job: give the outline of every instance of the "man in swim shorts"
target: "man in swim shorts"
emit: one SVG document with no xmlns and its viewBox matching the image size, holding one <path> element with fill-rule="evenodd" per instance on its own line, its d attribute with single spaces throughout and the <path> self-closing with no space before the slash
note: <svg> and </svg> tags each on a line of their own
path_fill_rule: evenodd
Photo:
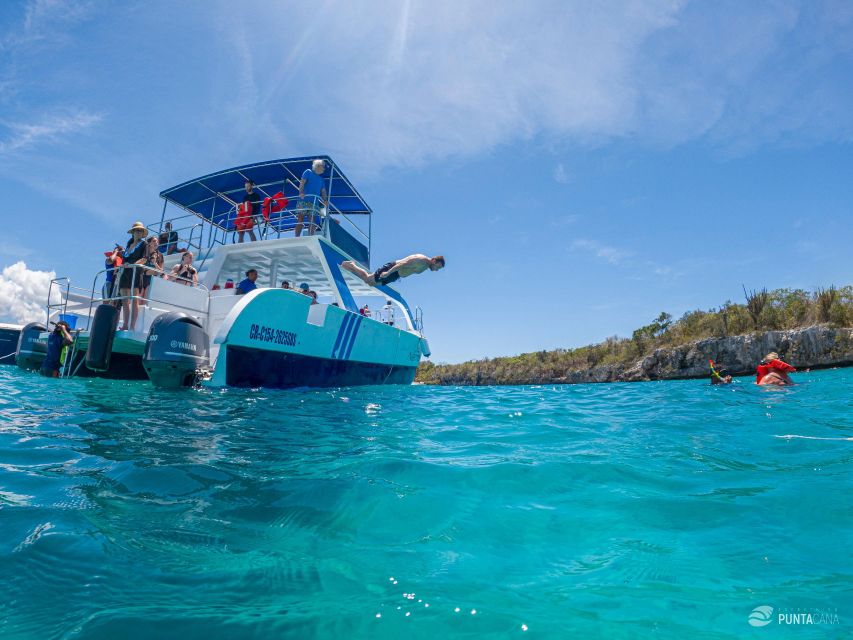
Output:
<svg viewBox="0 0 853 640">
<path fill-rule="evenodd" d="M 422 254 L 414 254 L 400 260 L 387 263 L 371 274 L 359 267 L 351 261 L 346 261 L 341 264 L 342 268 L 354 274 L 370 286 L 383 285 L 389 284 L 407 276 L 421 273 L 428 269 L 436 272 L 445 266 L 445 260 L 443 256 L 437 256 L 430 258 Z"/>
<path fill-rule="evenodd" d="M 312 163 L 311 169 L 306 169 L 302 175 L 299 186 L 299 201 L 297 209 L 297 223 L 294 230 L 295 237 L 300 237 L 305 219 L 307 216 L 308 231 L 309 235 L 313 235 L 317 229 L 316 217 L 320 215 L 322 207 L 328 207 L 328 197 L 323 176 L 325 169 L 325 161 L 316 158 Z"/>
<path fill-rule="evenodd" d="M 756 385 L 773 385 L 782 386 L 794 384 L 787 374 L 796 371 L 794 367 L 780 360 L 777 352 L 770 352 L 764 358 L 757 368 L 756 373 Z"/>
</svg>

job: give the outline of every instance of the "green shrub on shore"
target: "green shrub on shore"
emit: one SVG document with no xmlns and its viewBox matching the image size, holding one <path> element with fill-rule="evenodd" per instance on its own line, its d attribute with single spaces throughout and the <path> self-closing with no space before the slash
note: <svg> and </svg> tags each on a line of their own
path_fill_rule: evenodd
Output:
<svg viewBox="0 0 853 640">
<path fill-rule="evenodd" d="M 773 330 L 794 329 L 819 324 L 843 327 L 853 326 L 853 285 L 840 288 L 818 289 L 811 293 L 801 289 L 786 289 L 750 291 L 744 289 L 746 304 L 727 302 L 718 309 L 689 311 L 676 321 L 664 311 L 651 323 L 634 331 L 631 338 L 609 337 L 600 343 L 572 349 L 560 349 L 522 354 L 515 356 L 476 360 L 454 365 L 425 362 L 419 367 L 417 381 L 429 384 L 516 384 L 554 382 L 563 379 L 572 371 L 582 371 L 615 364 L 629 365 L 659 348 L 678 346 L 698 339 L 736 335 Z"/>
</svg>

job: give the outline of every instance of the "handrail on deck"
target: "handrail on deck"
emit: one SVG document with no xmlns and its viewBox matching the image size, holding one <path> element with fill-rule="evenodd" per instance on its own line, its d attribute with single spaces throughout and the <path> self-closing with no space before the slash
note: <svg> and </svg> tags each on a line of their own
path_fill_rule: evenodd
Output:
<svg viewBox="0 0 853 640">
<path fill-rule="evenodd" d="M 168 302 L 154 298 L 139 296 L 132 294 L 128 296 L 112 295 L 110 297 L 96 296 L 98 280 L 101 275 L 105 275 L 108 269 L 103 269 L 94 275 L 90 298 L 87 320 L 87 327 L 91 325 L 92 309 L 96 302 L 101 304 L 126 300 L 138 300 L 145 303 L 166 304 L 172 307 L 198 313 L 197 309 L 184 305 Z M 137 285 L 138 278 L 150 274 L 145 272 L 140 275 L 139 271 L 148 272 L 154 277 L 172 280 L 171 274 L 167 274 L 165 271 L 142 264 L 127 264 L 115 269 L 116 273 L 113 282 L 112 293 L 116 293 L 119 288 L 122 269 L 133 269 L 134 271 L 131 281 L 130 291 L 136 291 L 142 288 Z M 210 291 L 206 286 L 200 283 L 192 283 L 191 286 L 205 291 L 208 295 L 208 312 L 209 308 Z M 174 281 L 181 280 L 186 281 L 186 278 L 178 278 Z"/>
</svg>

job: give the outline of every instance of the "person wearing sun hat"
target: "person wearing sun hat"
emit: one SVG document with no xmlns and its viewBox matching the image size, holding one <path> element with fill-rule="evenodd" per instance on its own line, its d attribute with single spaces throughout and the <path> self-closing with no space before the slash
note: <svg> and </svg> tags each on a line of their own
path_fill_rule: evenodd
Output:
<svg viewBox="0 0 853 640">
<path fill-rule="evenodd" d="M 771 352 L 766 355 L 758 366 L 756 372 L 756 385 L 774 385 L 781 386 L 794 384 L 787 374 L 797 371 L 794 367 L 781 360 L 777 352 Z"/>
<path fill-rule="evenodd" d="M 122 325 L 120 330 L 134 330 L 138 315 L 139 307 L 139 299 L 136 297 L 143 285 L 142 279 L 143 269 L 124 267 L 119 278 L 119 289 L 122 307 Z M 146 257 L 147 244 L 144 240 L 148 234 L 148 230 L 142 222 L 136 221 L 128 231 L 131 237 L 127 243 L 123 262 L 127 265 L 133 265 Z"/>
</svg>

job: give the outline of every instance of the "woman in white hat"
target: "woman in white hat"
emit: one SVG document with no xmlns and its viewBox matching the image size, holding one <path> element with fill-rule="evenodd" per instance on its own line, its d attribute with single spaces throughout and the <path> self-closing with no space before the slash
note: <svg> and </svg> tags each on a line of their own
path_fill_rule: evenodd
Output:
<svg viewBox="0 0 853 640">
<path fill-rule="evenodd" d="M 126 246 L 124 262 L 128 266 L 123 267 L 119 282 L 119 289 L 122 306 L 122 325 L 119 330 L 134 330 L 138 315 L 139 307 L 138 295 L 143 284 L 142 280 L 143 270 L 133 266 L 138 261 L 146 257 L 146 244 L 145 239 L 148 234 L 148 230 L 142 222 L 136 221 L 128 231 L 131 236 Z"/>
</svg>

